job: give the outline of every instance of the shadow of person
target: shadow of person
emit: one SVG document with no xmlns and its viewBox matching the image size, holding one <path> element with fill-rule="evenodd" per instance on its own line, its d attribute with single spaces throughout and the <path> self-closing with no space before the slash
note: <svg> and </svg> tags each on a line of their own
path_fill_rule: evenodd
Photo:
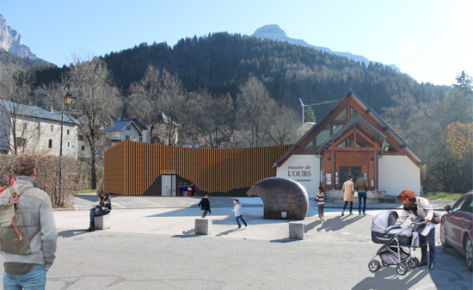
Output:
<svg viewBox="0 0 473 290">
<path fill-rule="evenodd" d="M 374 273 L 374 276 L 365 278 L 354 286 L 351 290 L 378 289 L 409 289 L 415 285 L 419 282 L 426 276 L 430 273 L 429 272 L 426 267 L 418 269 L 410 269 L 407 275 L 401 276 L 396 273 L 395 267 L 383 268 L 378 271 Z"/>
<path fill-rule="evenodd" d="M 227 235 L 233 232 L 240 231 L 243 229 L 234 228 L 236 229 L 231 229 L 220 233 L 215 236 L 220 236 Z"/>
<path fill-rule="evenodd" d="M 341 229 L 363 218 L 363 216 L 357 216 L 350 218 L 349 217 L 343 218 L 341 216 L 337 216 L 335 217 L 327 220 L 322 224 L 323 225 L 316 230 L 319 231 L 323 231 L 321 230 L 330 231 L 336 231 Z"/>
<path fill-rule="evenodd" d="M 307 224 L 304 228 L 304 232 L 306 233 L 312 230 L 317 227 L 317 226 L 321 224 L 321 221 L 319 220 L 317 220 L 309 224 Z"/>
<path fill-rule="evenodd" d="M 90 232 L 87 230 L 81 229 L 79 230 L 68 230 L 62 231 L 57 233 L 58 237 L 67 238 L 73 237 Z"/>
</svg>

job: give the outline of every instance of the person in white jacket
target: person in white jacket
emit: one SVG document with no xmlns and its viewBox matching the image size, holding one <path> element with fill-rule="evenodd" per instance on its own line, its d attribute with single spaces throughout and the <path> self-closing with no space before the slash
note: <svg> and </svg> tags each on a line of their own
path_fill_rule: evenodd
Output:
<svg viewBox="0 0 473 290">
<path fill-rule="evenodd" d="M 241 228 L 241 225 L 239 220 L 241 220 L 245 226 L 246 228 L 247 226 L 247 224 L 243 217 L 241 213 L 241 205 L 238 199 L 234 199 L 233 201 L 234 207 L 233 211 L 236 219 L 237 225 L 238 223 L 238 228 Z"/>
</svg>

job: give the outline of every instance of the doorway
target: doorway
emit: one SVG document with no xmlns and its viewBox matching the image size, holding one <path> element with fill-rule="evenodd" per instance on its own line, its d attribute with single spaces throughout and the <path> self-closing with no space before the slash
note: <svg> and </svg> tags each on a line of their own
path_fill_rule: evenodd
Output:
<svg viewBox="0 0 473 290">
<path fill-rule="evenodd" d="M 340 186 L 343 185 L 344 182 L 347 181 L 349 176 L 351 176 L 355 179 L 361 175 L 362 169 L 361 171 L 361 166 L 340 166 L 339 169 L 340 182 Z"/>
<path fill-rule="evenodd" d="M 176 196 L 176 175 L 172 175 L 166 174 L 161 176 L 161 195 L 164 196 Z"/>
</svg>

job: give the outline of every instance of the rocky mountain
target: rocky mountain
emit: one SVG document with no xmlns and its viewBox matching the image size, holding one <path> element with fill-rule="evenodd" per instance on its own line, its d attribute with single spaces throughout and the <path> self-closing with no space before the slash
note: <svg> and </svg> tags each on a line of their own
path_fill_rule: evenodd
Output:
<svg viewBox="0 0 473 290">
<path fill-rule="evenodd" d="M 30 48 L 22 44 L 22 38 L 20 34 L 14 29 L 7 25 L 6 19 L 0 13 L 0 49 L 5 51 L 16 55 L 20 57 L 27 58 L 36 59 L 37 57 L 31 52 Z"/>
<path fill-rule="evenodd" d="M 303 40 L 291 38 L 286 35 L 285 31 L 275 24 L 267 25 L 258 28 L 251 36 L 256 38 L 273 40 L 277 41 L 286 42 L 292 44 L 312 48 L 324 52 L 344 57 L 367 65 L 370 63 L 376 63 L 369 60 L 363 56 L 357 55 L 347 52 L 341 52 L 333 51 L 329 48 L 317 46 L 312 45 Z M 400 69 L 394 65 L 387 65 L 397 71 Z"/>
</svg>

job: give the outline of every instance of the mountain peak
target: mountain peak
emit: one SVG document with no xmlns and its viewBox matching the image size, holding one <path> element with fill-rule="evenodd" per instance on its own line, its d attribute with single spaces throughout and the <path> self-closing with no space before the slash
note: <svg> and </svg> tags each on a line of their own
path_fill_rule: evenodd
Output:
<svg viewBox="0 0 473 290">
<path fill-rule="evenodd" d="M 1 49 L 21 57 L 25 57 L 33 59 L 36 59 L 36 56 L 31 52 L 30 48 L 22 44 L 22 38 L 20 34 L 15 30 L 9 26 L 7 24 L 6 20 L 4 16 L 0 14 L 0 49 Z"/>
<path fill-rule="evenodd" d="M 265 25 L 259 28 L 254 32 L 252 36 L 256 37 L 265 36 L 267 36 L 266 37 L 270 35 L 276 37 L 280 37 L 284 38 L 287 37 L 287 36 L 284 30 L 283 30 L 276 24 L 272 24 L 268 25 Z"/>
</svg>

